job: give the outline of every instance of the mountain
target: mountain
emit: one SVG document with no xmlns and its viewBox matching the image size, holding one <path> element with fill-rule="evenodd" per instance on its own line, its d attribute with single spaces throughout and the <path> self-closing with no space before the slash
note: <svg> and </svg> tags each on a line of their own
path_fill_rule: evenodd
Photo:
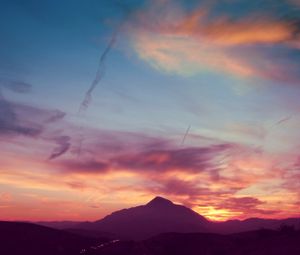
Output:
<svg viewBox="0 0 300 255">
<path fill-rule="evenodd" d="M 125 239 L 142 240 L 161 233 L 174 232 L 181 233 L 206 232 L 222 234 L 229 234 L 256 230 L 261 229 L 268 229 L 277 230 L 283 225 L 291 225 L 300 228 L 300 218 L 281 219 L 266 219 L 252 218 L 244 220 L 231 220 L 223 222 L 215 222 L 209 221 L 189 208 L 174 203 L 162 197 L 156 197 L 147 204 L 114 212 L 100 220 L 93 222 L 84 222 L 80 223 L 68 222 L 43 222 L 39 224 L 53 227 L 58 229 L 63 228 L 70 232 L 77 233 L 91 237 L 108 237 L 112 239 Z"/>
<path fill-rule="evenodd" d="M 147 204 L 127 209 L 124 209 L 113 213 L 98 221 L 90 223 L 83 223 L 78 225 L 77 228 L 95 230 L 117 234 L 120 238 L 127 239 L 142 240 L 161 233 L 170 232 L 178 232 L 182 233 L 195 232 L 209 232 L 209 221 L 192 210 L 184 206 L 175 204 L 164 198 L 160 197 L 156 197 Z"/>
<path fill-rule="evenodd" d="M 32 223 L 10 222 L 0 221 L 0 254 L 7 255 L 42 255 L 79 255 L 81 250 L 87 247 L 101 243 L 107 242 L 107 239 L 98 239 L 90 238 L 74 234 L 59 230 L 37 225 Z"/>
</svg>

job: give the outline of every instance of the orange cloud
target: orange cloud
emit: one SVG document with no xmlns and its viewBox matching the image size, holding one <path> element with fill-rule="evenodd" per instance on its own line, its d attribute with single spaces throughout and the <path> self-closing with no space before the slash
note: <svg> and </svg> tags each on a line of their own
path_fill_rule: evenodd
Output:
<svg viewBox="0 0 300 255">
<path fill-rule="evenodd" d="M 203 15 L 199 15 L 197 12 L 187 17 L 186 20 L 175 28 L 173 32 L 179 34 L 192 36 L 200 39 L 209 40 L 215 43 L 228 46 L 239 45 L 263 43 L 278 43 L 292 39 L 296 30 L 290 23 L 263 18 L 249 17 L 245 19 L 237 21 L 231 21 L 226 17 L 215 18 L 212 22 L 205 22 Z"/>
<path fill-rule="evenodd" d="M 253 77 L 262 77 L 266 79 L 273 79 L 293 82 L 298 81 L 298 77 L 290 77 L 295 75 L 297 67 L 290 63 L 281 64 L 280 62 L 271 60 L 273 56 L 267 56 L 255 48 L 258 45 L 265 45 L 270 46 L 278 44 L 291 46 L 296 45 L 295 40 L 297 28 L 292 22 L 276 19 L 266 16 L 253 15 L 242 19 L 232 20 L 228 17 L 224 16 L 211 18 L 209 15 L 210 10 L 205 7 L 201 6 L 193 12 L 189 13 L 185 11 L 179 6 L 168 1 L 158 2 L 153 7 L 143 10 L 136 14 L 135 24 L 127 26 L 132 38 L 132 43 L 134 49 L 140 58 L 149 63 L 152 67 L 165 72 L 170 72 L 182 75 L 188 75 L 203 72 L 220 72 L 242 77 L 252 78 Z"/>
<path fill-rule="evenodd" d="M 140 23 L 134 26 L 141 30 L 153 32 L 156 34 L 186 36 L 197 38 L 201 41 L 205 40 L 227 46 L 263 43 L 279 43 L 293 39 L 297 31 L 297 27 L 291 21 L 276 19 L 265 13 L 259 13 L 249 14 L 245 17 L 237 19 L 233 19 L 226 15 L 214 16 L 209 15 L 214 9 L 203 4 L 197 7 L 191 12 L 188 11 L 174 1 L 152 1 L 151 6 L 147 6 L 144 10 L 139 11 L 135 14 L 136 18 L 134 21 Z"/>
<path fill-rule="evenodd" d="M 231 53 L 222 48 L 218 48 L 210 43 L 206 43 L 204 42 L 200 44 L 195 38 L 186 37 L 175 35 L 157 35 L 150 33 L 145 33 L 141 32 L 136 35 L 134 41 L 134 46 L 140 58 L 146 61 L 156 69 L 186 75 L 193 74 L 199 72 L 217 70 L 223 72 L 237 74 L 243 76 L 253 76 L 257 70 L 240 59 L 232 57 Z"/>
</svg>

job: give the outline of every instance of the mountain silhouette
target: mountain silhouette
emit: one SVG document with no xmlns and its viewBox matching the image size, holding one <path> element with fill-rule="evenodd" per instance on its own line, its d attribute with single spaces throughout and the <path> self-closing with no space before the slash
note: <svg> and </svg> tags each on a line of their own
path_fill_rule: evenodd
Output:
<svg viewBox="0 0 300 255">
<path fill-rule="evenodd" d="M 185 233 L 189 233 L 200 232 L 205 233 L 230 234 L 263 229 L 278 230 L 282 225 L 295 226 L 298 230 L 300 227 L 300 218 L 278 219 L 266 219 L 252 218 L 244 220 L 230 220 L 223 222 L 215 222 L 209 221 L 205 218 L 192 210 L 184 206 L 176 204 L 165 198 L 157 196 L 146 204 L 114 212 L 100 220 L 93 222 L 83 222 L 79 223 L 73 222 L 40 222 L 39 224 L 50 227 L 60 229 L 65 228 L 68 232 L 81 234 L 90 237 L 107 237 L 115 239 L 121 239 L 142 240 L 158 234 L 170 232 Z"/>
<path fill-rule="evenodd" d="M 193 232 L 209 232 L 209 221 L 192 210 L 184 206 L 175 204 L 169 200 L 161 197 L 156 197 L 145 205 L 135 207 L 114 212 L 100 220 L 90 223 L 83 223 L 77 226 L 79 228 L 99 231 L 113 233 L 124 239 L 142 240 L 161 233 L 170 232 L 190 233 Z"/>
</svg>

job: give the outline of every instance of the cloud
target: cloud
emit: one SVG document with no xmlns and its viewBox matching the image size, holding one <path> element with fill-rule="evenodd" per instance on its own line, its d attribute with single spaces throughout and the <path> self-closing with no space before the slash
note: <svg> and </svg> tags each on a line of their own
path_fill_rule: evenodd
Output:
<svg viewBox="0 0 300 255">
<path fill-rule="evenodd" d="M 71 145 L 70 141 L 72 137 L 68 136 L 65 135 L 63 136 L 54 137 L 53 140 L 57 145 L 57 146 L 53 151 L 51 155 L 49 156 L 49 160 L 52 160 L 61 156 L 66 153 L 69 149 Z"/>
<path fill-rule="evenodd" d="M 262 201 L 254 197 L 232 197 L 230 198 L 229 198 L 224 201 L 216 207 L 218 209 L 229 209 L 233 211 L 244 212 L 244 213 L 251 212 L 251 213 L 255 212 L 255 213 L 263 211 L 264 210 L 261 210 L 257 209 L 257 207 L 264 204 Z"/>
<path fill-rule="evenodd" d="M 267 202 L 261 200 L 255 197 L 251 196 L 239 197 L 235 197 L 234 194 L 223 196 L 219 196 L 214 199 L 213 198 L 208 201 L 204 203 L 198 205 L 201 212 L 204 208 L 208 208 L 208 215 L 213 218 L 221 220 L 229 216 L 241 219 L 249 218 L 249 214 L 252 217 L 274 217 L 278 216 L 279 210 L 270 209 Z"/>
<path fill-rule="evenodd" d="M 211 144 L 203 147 L 190 147 L 182 148 L 175 145 L 162 139 L 153 138 L 153 140 L 149 137 L 139 140 L 139 143 L 124 146 L 122 142 L 122 135 L 125 143 L 127 136 L 123 133 L 112 132 L 120 139 L 112 140 L 110 147 L 105 143 L 103 148 L 98 144 L 94 147 L 87 148 L 92 151 L 91 156 L 81 157 L 80 159 L 58 160 L 53 166 L 58 168 L 63 175 L 73 176 L 100 175 L 104 178 L 115 180 L 113 176 L 117 176 L 121 174 L 130 176 L 130 182 L 134 181 L 135 185 L 128 187 L 119 186 L 118 190 L 135 190 L 141 192 L 177 197 L 184 197 L 182 201 L 187 205 L 193 206 L 198 199 L 203 199 L 206 201 L 216 200 L 225 196 L 228 197 L 256 182 L 258 178 L 254 178 L 249 179 L 247 174 L 240 174 L 244 171 L 242 164 L 239 165 L 234 162 L 236 156 L 245 154 L 243 147 L 239 145 L 228 143 Z M 130 139 L 134 140 L 141 135 L 132 133 Z M 228 175 L 227 170 L 231 167 L 232 173 Z M 97 137 L 101 137 L 101 133 L 93 138 L 97 142 Z M 126 148 L 115 151 L 116 145 L 119 148 Z"/>
<path fill-rule="evenodd" d="M 296 156 L 296 158 L 292 161 L 293 160 L 289 159 L 292 162 L 285 166 L 282 176 L 283 184 L 281 185 L 282 187 L 290 192 L 292 193 L 290 194 L 295 196 L 298 201 L 299 204 L 300 200 L 300 181 L 299 183 L 300 177 L 300 156 Z"/>
<path fill-rule="evenodd" d="M 17 135 L 21 135 L 34 138 L 40 137 L 43 132 L 47 129 L 47 124 L 49 124 L 61 120 L 65 117 L 65 113 L 61 111 L 57 110 L 50 110 L 28 105 L 15 102 L 5 99 L 1 92 L 2 88 L 9 90 L 16 93 L 27 93 L 31 91 L 32 85 L 26 82 L 22 81 L 16 80 L 0 77 L 0 135 L 4 136 L 8 136 L 12 137 Z M 54 138 L 57 140 L 59 138 Z"/>
<path fill-rule="evenodd" d="M 29 117 L 28 120 L 24 115 L 22 116 L 18 115 L 17 112 L 17 108 L 21 107 L 23 107 L 17 104 L 11 103 L 3 99 L 0 99 L 0 135 L 21 135 L 30 136 L 34 137 L 39 135 L 42 131 L 43 130 L 42 126 L 38 123 L 32 122 Z M 23 111 L 25 110 L 24 108 Z"/>
<path fill-rule="evenodd" d="M 13 80 L 2 78 L 0 78 L 0 88 L 2 87 L 11 91 L 18 93 L 27 93 L 31 91 L 32 85 L 23 81 Z"/>
<path fill-rule="evenodd" d="M 231 46 L 253 44 L 280 43 L 291 40 L 297 36 L 298 29 L 295 20 L 279 18 L 275 16 L 273 17 L 268 13 L 248 13 L 242 17 L 238 18 L 233 18 L 229 10 L 227 14 L 216 14 L 213 8 L 206 5 L 199 5 L 191 10 L 187 10 L 179 1 L 155 1 L 151 5 L 137 13 L 136 18 L 141 25 L 141 29 L 156 33 L 177 35 L 178 36 L 190 36 L 202 41 L 209 41 L 220 45 Z M 158 17 L 161 19 L 156 19 Z"/>
<path fill-rule="evenodd" d="M 59 110 L 53 110 L 51 116 L 49 116 L 47 120 L 46 118 L 44 122 L 47 123 L 51 123 L 59 121 L 63 119 L 66 115 L 66 113 Z"/>
<path fill-rule="evenodd" d="M 153 5 L 137 12 L 132 24 L 127 27 L 131 36 L 133 48 L 139 57 L 160 71 L 182 75 L 190 75 L 204 72 L 223 73 L 245 78 L 262 78 L 268 80 L 275 80 L 293 83 L 299 83 L 300 79 L 298 72 L 299 66 L 298 60 L 294 60 L 290 57 L 291 51 L 298 51 L 295 43 L 298 39 L 298 20 L 280 18 L 275 15 L 251 13 L 239 18 L 232 18 L 230 13 L 222 15 L 216 15 L 213 8 L 209 9 L 205 5 L 196 7 L 193 11 L 189 11 L 175 1 L 156 1 Z M 282 54 L 278 57 L 280 50 Z"/>
<path fill-rule="evenodd" d="M 69 181 L 65 183 L 67 184 L 67 185 L 73 189 L 76 189 L 83 190 L 87 188 L 88 188 L 86 184 L 84 182 L 78 181 Z"/>
<path fill-rule="evenodd" d="M 41 135 L 45 130 L 49 128 L 49 124 L 64 119 L 65 113 L 57 110 L 45 109 L 24 104 L 9 101 L 3 98 L 0 98 L 0 135 L 10 135 L 8 136 L 22 135 L 32 137 L 37 137 Z"/>
<path fill-rule="evenodd" d="M 90 130 L 86 129 L 86 141 L 84 149 L 80 159 L 70 158 L 53 162 L 53 167 L 57 167 L 61 172 L 66 174 L 81 173 L 94 174 L 112 172 L 129 172 L 140 176 L 143 178 L 152 174 L 162 175 L 176 171 L 187 173 L 198 173 L 205 172 L 209 173 L 211 179 L 217 179 L 220 166 L 220 160 L 228 155 L 237 148 L 235 144 L 225 143 L 218 143 L 215 141 L 209 141 L 205 140 L 202 147 L 189 147 L 183 148 L 178 146 L 176 141 L 155 137 L 147 136 L 140 133 L 136 133 L 101 130 Z M 57 152 L 64 148 L 58 145 Z M 66 142 L 63 136 L 62 143 Z M 76 132 L 72 135 L 76 137 Z"/>
<path fill-rule="evenodd" d="M 46 143 L 54 144 L 55 147 L 48 159 L 52 160 L 61 156 L 69 150 L 71 146 L 71 136 L 63 134 L 67 125 L 62 121 L 66 115 L 64 112 L 57 110 L 45 109 L 33 106 L 12 102 L 7 100 L 2 97 L 0 100 L 0 137 L 6 138 L 2 142 L 14 144 L 20 143 L 24 137 L 25 138 L 34 139 L 35 141 L 40 140 L 39 144 L 35 144 L 39 147 L 39 151 L 45 150 L 43 146 L 53 146 Z M 32 140 L 32 149 L 34 148 Z"/>
<path fill-rule="evenodd" d="M 224 189 L 222 191 L 218 190 L 214 190 L 210 185 L 206 185 L 210 182 L 206 175 L 202 174 L 197 176 L 193 176 L 193 178 L 188 178 L 186 181 L 183 175 L 180 179 L 178 176 L 177 178 L 175 172 L 173 176 L 169 175 L 160 174 L 157 176 L 150 176 L 153 183 L 150 185 L 143 187 L 147 192 L 151 192 L 153 194 L 160 194 L 164 196 L 170 197 L 174 197 L 176 199 L 180 198 L 181 202 L 190 207 L 193 207 L 196 201 L 201 200 L 215 200 L 224 195 L 228 194 L 232 194 L 236 191 L 231 190 L 230 192 Z"/>
<path fill-rule="evenodd" d="M 110 165 L 108 163 L 100 161 L 92 160 L 75 160 L 69 159 L 71 160 L 65 160 L 60 162 L 59 164 L 60 168 L 64 174 L 72 174 L 76 173 L 87 174 L 97 174 L 106 173 L 110 169 Z"/>
<path fill-rule="evenodd" d="M 160 172 L 171 171 L 175 169 L 179 169 L 183 171 L 189 171 L 194 172 L 205 171 L 213 170 L 215 166 L 212 160 L 219 154 L 223 153 L 227 150 L 231 149 L 234 146 L 231 144 L 221 144 L 219 145 L 213 145 L 209 147 L 201 147 L 160 150 L 154 149 L 145 151 L 141 151 L 140 153 L 128 155 L 122 155 L 113 159 L 113 161 L 118 167 L 128 169 L 134 169 L 138 171 L 155 171 Z"/>
</svg>

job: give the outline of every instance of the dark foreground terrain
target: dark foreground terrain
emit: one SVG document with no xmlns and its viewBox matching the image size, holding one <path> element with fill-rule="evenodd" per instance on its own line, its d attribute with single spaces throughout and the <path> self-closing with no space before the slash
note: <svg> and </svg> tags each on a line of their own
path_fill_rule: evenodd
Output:
<svg viewBox="0 0 300 255">
<path fill-rule="evenodd" d="M 107 242 L 109 240 L 105 238 L 93 238 L 76 234 L 70 233 L 66 231 L 58 230 L 30 223 L 10 222 L 0 222 L 0 254 L 3 255 L 73 255 L 80 254 L 80 251 L 86 247 Z"/>
<path fill-rule="evenodd" d="M 161 234 L 142 241 L 126 241 L 115 239 L 95 237 L 90 237 L 86 235 L 81 235 L 28 223 L 8 222 L 0 222 L 0 254 L 3 255 L 100 255 L 300 255 L 300 231 L 296 231 L 293 227 L 286 226 L 277 231 L 263 229 L 255 231 L 226 235 L 207 233 L 171 233 Z"/>
<path fill-rule="evenodd" d="M 223 235 L 204 233 L 179 234 L 175 233 L 162 234 L 144 241 L 135 242 L 131 241 L 120 241 L 109 244 L 98 249 L 91 249 L 86 251 L 85 254 L 90 255 L 161 255 L 300 255 L 300 233 L 295 231 L 284 231 L 260 230 L 258 231 L 248 232 L 239 234 L 229 235 Z"/>
</svg>

